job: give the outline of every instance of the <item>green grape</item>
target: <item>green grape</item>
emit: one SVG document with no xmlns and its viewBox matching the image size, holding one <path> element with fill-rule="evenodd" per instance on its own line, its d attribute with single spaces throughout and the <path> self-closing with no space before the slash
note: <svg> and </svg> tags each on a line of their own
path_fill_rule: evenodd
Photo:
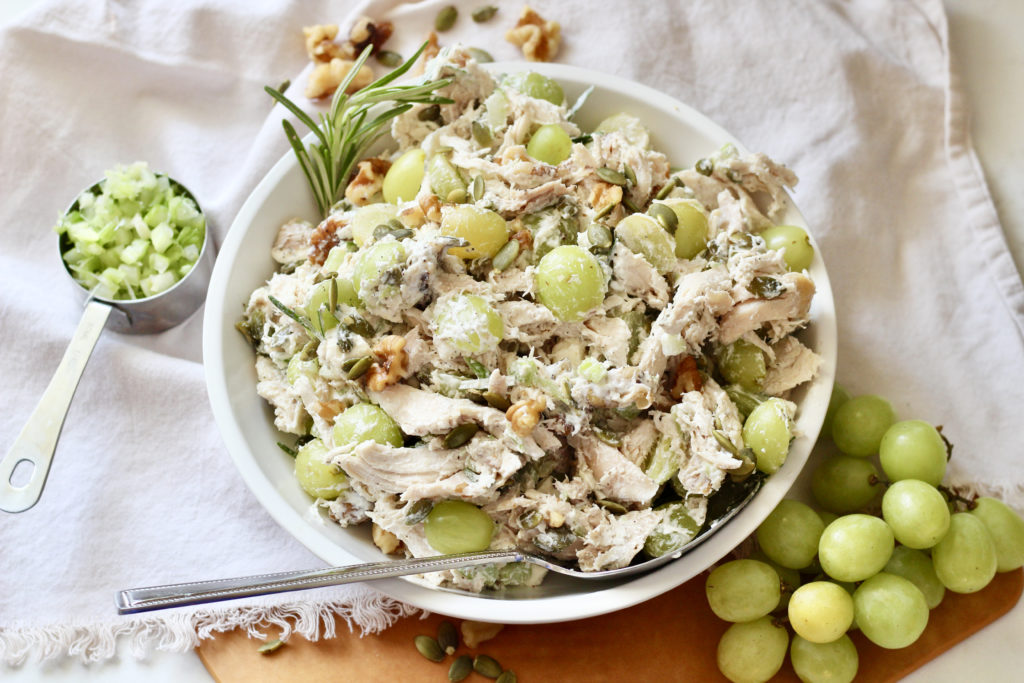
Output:
<svg viewBox="0 0 1024 683">
<path fill-rule="evenodd" d="M 764 355 L 760 348 L 745 340 L 740 339 L 720 349 L 717 355 L 717 361 L 718 369 L 727 382 L 737 384 L 750 391 L 758 391 L 766 374 L 766 363 Z"/>
<path fill-rule="evenodd" d="M 406 251 L 399 241 L 390 240 L 370 245 L 362 254 L 354 271 L 352 283 L 360 299 L 366 300 L 371 292 L 377 291 L 377 299 L 383 299 L 397 295 L 399 291 L 397 283 L 400 273 L 399 269 L 406 259 Z M 386 275 L 395 282 L 382 282 Z"/>
<path fill-rule="evenodd" d="M 644 543 L 643 550 L 649 557 L 659 557 L 679 550 L 696 536 L 700 527 L 690 515 L 682 501 L 675 501 L 658 506 L 655 510 L 666 510 L 663 520 L 650 533 Z"/>
<path fill-rule="evenodd" d="M 757 469 L 768 474 L 772 474 L 779 470 L 784 463 L 788 455 L 790 440 L 792 436 L 789 413 L 785 402 L 777 398 L 769 398 L 756 407 L 747 417 L 742 428 L 743 443 L 755 453 Z"/>
<path fill-rule="evenodd" d="M 855 582 L 864 580 L 880 571 L 888 561 L 894 548 L 894 536 L 892 531 L 882 519 L 864 514 L 849 514 L 838 518 L 824 529 L 818 547 L 818 557 L 823 570 L 831 577 L 839 581 Z"/>
<path fill-rule="evenodd" d="M 565 98 L 562 88 L 555 80 L 535 72 L 527 72 L 508 76 L 506 81 L 522 93 L 529 96 L 547 101 L 557 106 L 562 104 Z"/>
<path fill-rule="evenodd" d="M 716 658 L 720 672 L 733 683 L 763 683 L 771 679 L 780 669 L 784 661 L 789 639 L 787 630 L 782 626 L 776 625 L 771 617 L 766 616 L 754 621 L 735 623 L 728 628 L 719 641 Z"/>
<path fill-rule="evenodd" d="M 772 567 L 776 572 L 780 579 L 780 599 L 779 604 L 775 611 L 784 613 L 788 607 L 788 603 L 793 593 L 801 584 L 801 576 L 799 571 L 795 569 L 784 567 L 773 561 L 759 549 L 751 553 L 748 559 L 757 560 L 765 563 Z"/>
<path fill-rule="evenodd" d="M 642 256 L 662 274 L 668 273 L 674 266 L 676 261 L 674 251 L 675 247 L 673 238 L 661 225 L 657 220 L 646 214 L 632 214 L 622 219 L 614 229 L 615 238 L 632 251 Z"/>
<path fill-rule="evenodd" d="M 821 434 L 831 438 L 833 421 L 835 413 L 841 405 L 848 401 L 851 397 L 848 391 L 837 383 L 834 383 L 825 418 L 822 425 Z"/>
<path fill-rule="evenodd" d="M 765 563 L 748 559 L 741 559 L 724 563 L 712 570 L 707 579 L 705 589 L 709 605 L 714 613 L 721 619 L 732 622 L 747 622 L 767 615 L 777 607 L 781 596 L 781 585 L 779 576 L 771 566 Z"/>
<path fill-rule="evenodd" d="M 998 564 L 995 542 L 984 523 L 977 517 L 967 513 L 955 513 L 951 515 L 948 533 L 932 548 L 932 560 L 936 574 L 946 588 L 957 593 L 972 593 L 983 589 L 994 577 Z"/>
<path fill-rule="evenodd" d="M 667 436 L 662 436 L 651 453 L 644 469 L 644 473 L 653 481 L 660 485 L 665 483 L 675 475 L 679 468 L 679 454 L 671 448 L 671 439 Z"/>
<path fill-rule="evenodd" d="M 941 484 L 946 471 L 947 455 L 945 444 L 936 429 L 928 423 L 920 420 L 908 420 L 895 423 L 885 432 L 879 446 L 880 464 L 890 481 L 897 481 L 905 479 L 917 479 L 937 487 Z"/>
<path fill-rule="evenodd" d="M 969 512 L 984 523 L 995 543 L 997 559 L 997 572 L 1011 571 L 1024 565 L 1024 520 L 1014 510 L 998 499 L 987 497 L 979 497 L 976 501 L 976 507 Z"/>
<path fill-rule="evenodd" d="M 923 594 L 912 582 L 902 577 L 883 572 L 866 579 L 854 592 L 853 599 L 858 627 L 869 640 L 883 648 L 892 649 L 907 647 L 918 639 L 928 623 L 929 609 Z"/>
<path fill-rule="evenodd" d="M 882 439 L 886 431 L 893 423 L 895 419 L 894 411 L 888 401 L 876 395 L 862 395 L 850 399 L 841 405 L 834 414 L 832 425 L 832 439 L 840 451 L 849 455 L 866 456 L 877 453 Z"/>
<path fill-rule="evenodd" d="M 456 500 L 447 500 L 436 504 L 424 520 L 424 531 L 428 543 L 441 554 L 452 554 L 487 550 L 494 531 L 494 523 L 490 517 L 478 507 L 467 502 Z"/>
<path fill-rule="evenodd" d="M 468 246 L 450 248 L 448 252 L 463 259 L 492 258 L 508 240 L 508 227 L 501 215 L 493 211 L 472 205 L 461 205 L 447 208 L 443 211 L 440 229 L 441 234 L 461 238 L 469 242 Z"/>
<path fill-rule="evenodd" d="M 790 647 L 790 657 L 793 668 L 799 679 L 804 683 L 849 683 L 855 679 L 859 665 L 859 659 L 856 647 L 850 638 L 845 635 L 830 643 L 813 643 L 795 634 Z"/>
<path fill-rule="evenodd" d="M 381 408 L 369 403 L 359 403 L 348 408 L 337 417 L 333 429 L 333 437 L 335 446 L 359 443 L 370 440 L 400 448 L 405 440 L 399 425 Z"/>
<path fill-rule="evenodd" d="M 826 527 L 827 526 L 837 519 L 839 515 L 835 513 L 825 510 L 817 510 L 819 516 L 822 520 Z"/>
<path fill-rule="evenodd" d="M 534 132 L 526 146 L 526 150 L 530 157 L 551 165 L 557 165 L 568 158 L 572 150 L 572 140 L 562 127 L 558 124 L 544 124 Z"/>
<path fill-rule="evenodd" d="M 310 496 L 327 500 L 332 500 L 338 497 L 348 486 L 348 478 L 339 468 L 324 461 L 328 450 L 321 440 L 313 439 L 300 447 L 295 459 L 295 475 L 301 488 Z"/>
<path fill-rule="evenodd" d="M 305 313 L 314 329 L 321 335 L 337 326 L 339 321 L 329 307 L 330 293 L 332 286 L 332 280 L 328 279 L 316 284 L 313 289 L 309 300 L 305 308 Z"/>
<path fill-rule="evenodd" d="M 413 148 L 402 154 L 391 166 L 387 172 L 383 181 L 382 190 L 385 201 L 394 204 L 413 200 L 419 192 L 425 173 L 424 163 L 425 159 L 425 152 L 418 148 Z"/>
<path fill-rule="evenodd" d="M 810 243 L 809 238 L 805 230 L 797 226 L 787 225 L 777 225 L 764 230 L 760 235 L 765 241 L 768 248 L 775 250 L 783 249 L 783 257 L 790 271 L 803 271 L 811 265 L 814 255 L 814 250 Z"/>
<path fill-rule="evenodd" d="M 575 245 L 562 245 L 548 252 L 539 262 L 535 274 L 538 300 L 561 320 L 571 322 L 582 320 L 585 315 L 604 301 L 606 286 L 603 272 L 597 261 L 587 250 Z"/>
<path fill-rule="evenodd" d="M 925 597 L 929 609 L 933 609 L 940 604 L 945 594 L 945 588 L 939 580 L 935 572 L 931 558 L 924 552 L 900 545 L 895 548 L 889 561 L 882 571 L 887 573 L 902 576 L 916 585 Z"/>
<path fill-rule="evenodd" d="M 351 228 L 353 239 L 358 246 L 363 247 L 373 242 L 373 234 L 376 227 L 397 217 L 397 208 L 391 204 L 378 203 L 362 206 L 354 212 L 349 222 Z"/>
<path fill-rule="evenodd" d="M 839 514 L 845 514 L 861 509 L 873 500 L 882 487 L 877 469 L 871 461 L 865 458 L 839 454 L 828 458 L 817 466 L 813 472 L 811 480 L 812 493 L 816 501 L 826 510 Z"/>
<path fill-rule="evenodd" d="M 650 149 L 650 134 L 638 118 L 626 113 L 617 113 L 606 118 L 595 127 L 594 132 L 602 133 L 620 132 L 631 145 L 645 149 Z"/>
<path fill-rule="evenodd" d="M 312 381 L 318 376 L 319 368 L 319 364 L 316 358 L 308 359 L 304 359 L 301 353 L 297 353 L 289 359 L 286 369 L 286 379 L 288 383 L 294 385 L 300 377 L 304 376 L 308 378 Z"/>
<path fill-rule="evenodd" d="M 436 306 L 434 316 L 434 336 L 447 342 L 464 353 L 473 354 L 494 350 L 503 338 L 505 330 L 502 318 L 486 300 L 476 294 L 462 294 L 443 299 Z"/>
<path fill-rule="evenodd" d="M 661 202 L 673 210 L 676 215 L 678 222 L 674 235 L 675 243 L 675 254 L 676 258 L 692 259 L 702 252 L 706 247 L 708 236 L 708 220 L 706 212 L 697 200 L 678 198 L 670 198 Z"/>
<path fill-rule="evenodd" d="M 933 485 L 914 479 L 907 479 L 893 482 L 882 498 L 882 516 L 892 529 L 896 540 L 903 545 L 916 549 L 930 548 L 938 542 L 946 533 L 949 527 L 950 513 L 945 499 Z"/>
<path fill-rule="evenodd" d="M 854 615 L 854 606 L 852 596 L 842 587 L 829 581 L 813 581 L 799 587 L 792 596 L 788 606 L 788 615 L 790 624 L 796 633 L 803 638 L 814 643 L 826 643 L 834 641 L 846 633 L 852 623 Z"/>
<path fill-rule="evenodd" d="M 825 527 L 817 513 L 807 505 L 795 500 L 783 499 L 765 519 L 756 531 L 756 539 L 762 551 L 774 562 L 791 569 L 803 569 L 812 563 L 818 550 L 819 539 Z"/>
<path fill-rule="evenodd" d="M 434 154 L 428 164 L 427 172 L 431 189 L 443 202 L 461 203 L 465 202 L 466 196 L 467 184 L 460 173 L 451 162 L 446 154 Z"/>
</svg>

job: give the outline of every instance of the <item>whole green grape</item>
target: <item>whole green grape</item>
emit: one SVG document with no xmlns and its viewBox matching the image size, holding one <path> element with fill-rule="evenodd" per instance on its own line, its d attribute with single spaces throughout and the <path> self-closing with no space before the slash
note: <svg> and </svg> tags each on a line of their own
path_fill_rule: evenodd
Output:
<svg viewBox="0 0 1024 683">
<path fill-rule="evenodd" d="M 336 446 L 359 443 L 370 440 L 400 448 L 405 440 L 399 425 L 381 407 L 368 403 L 360 403 L 351 406 L 337 416 L 333 429 L 333 439 Z"/>
<path fill-rule="evenodd" d="M 853 600 L 858 627 L 867 638 L 880 647 L 891 649 L 907 647 L 918 639 L 928 623 L 929 611 L 924 595 L 913 583 L 903 577 L 881 572 L 867 579 L 854 592 Z"/>
<path fill-rule="evenodd" d="M 622 219 L 616 226 L 614 232 L 616 239 L 632 251 L 642 256 L 662 274 L 668 273 L 675 265 L 675 246 L 673 238 L 661 225 L 657 220 L 646 214 L 632 214 Z"/>
<path fill-rule="evenodd" d="M 902 576 L 916 585 L 925 597 L 929 609 L 933 609 L 940 604 L 945 594 L 945 588 L 936 575 L 931 558 L 922 551 L 900 545 L 895 548 L 889 561 L 882 571 L 887 573 Z"/>
<path fill-rule="evenodd" d="M 496 212 L 473 205 L 459 205 L 443 209 L 440 230 L 441 234 L 461 238 L 468 242 L 468 246 L 451 247 L 448 252 L 463 259 L 492 258 L 508 240 L 508 227 L 504 219 Z"/>
<path fill-rule="evenodd" d="M 314 381 L 317 377 L 319 372 L 319 364 L 316 358 L 305 359 L 301 353 L 297 353 L 289 359 L 286 369 L 286 379 L 288 383 L 294 385 L 300 377 L 307 377 L 310 381 Z"/>
<path fill-rule="evenodd" d="M 831 438 L 833 422 L 835 414 L 839 407 L 849 400 L 851 397 L 848 391 L 837 383 L 834 383 L 829 403 L 823 423 L 821 433 Z"/>
<path fill-rule="evenodd" d="M 557 81 L 536 72 L 526 72 L 508 76 L 506 81 L 522 93 L 529 96 L 547 101 L 557 106 L 562 104 L 565 98 L 563 90 Z"/>
<path fill-rule="evenodd" d="M 494 522 L 486 513 L 476 506 L 464 501 L 454 500 L 447 500 L 436 504 L 424 520 L 424 533 L 429 544 L 441 554 L 453 554 L 486 550 L 489 546 L 494 530 Z"/>
<path fill-rule="evenodd" d="M 463 203 L 466 198 L 467 183 L 445 154 L 434 154 L 428 164 L 427 172 L 431 189 L 443 202 Z M 461 191 L 461 201 L 455 201 Z"/>
<path fill-rule="evenodd" d="M 461 294 L 453 297 L 441 299 L 436 306 L 433 328 L 435 338 L 442 339 L 465 353 L 474 354 L 492 350 L 503 340 L 505 330 L 503 320 L 496 310 L 483 298 L 474 294 Z"/>
<path fill-rule="evenodd" d="M 819 505 L 829 511 L 839 514 L 845 514 L 861 509 L 873 500 L 882 488 L 878 471 L 872 462 L 865 458 L 838 454 L 823 461 L 813 471 L 811 481 L 812 494 Z"/>
<path fill-rule="evenodd" d="M 745 445 L 755 453 L 757 469 L 768 474 L 772 474 L 779 470 L 787 458 L 792 434 L 789 415 L 785 402 L 777 398 L 769 398 L 756 407 L 747 417 L 742 428 L 742 437 Z"/>
<path fill-rule="evenodd" d="M 352 283 L 360 299 L 366 300 L 371 292 L 378 290 L 377 296 L 381 299 L 397 295 L 399 289 L 397 283 L 381 282 L 382 278 L 388 273 L 397 271 L 406 259 L 406 251 L 400 242 L 390 240 L 377 243 L 367 247 L 361 255 L 354 271 Z"/>
<path fill-rule="evenodd" d="M 692 259 L 702 252 L 706 247 L 708 239 L 708 219 L 704 209 L 697 200 L 679 198 L 669 198 L 661 202 L 673 210 L 676 215 L 678 222 L 674 235 L 675 245 L 675 254 L 676 258 Z"/>
<path fill-rule="evenodd" d="M 727 562 L 713 569 L 706 580 L 705 590 L 709 605 L 714 613 L 721 619 L 732 622 L 746 622 L 765 616 L 775 609 L 781 597 L 779 576 L 771 566 L 765 563 L 749 559 L 741 559 Z"/>
<path fill-rule="evenodd" d="M 373 242 L 373 234 L 377 226 L 384 224 L 397 217 L 398 210 L 395 205 L 383 203 L 363 205 L 352 214 L 349 223 L 354 241 L 359 247 L 363 247 Z"/>
<path fill-rule="evenodd" d="M 569 158 L 572 151 L 572 140 L 562 127 L 558 124 L 546 124 L 538 128 L 531 137 L 526 147 L 527 154 L 533 158 L 551 165 L 557 165 Z"/>
<path fill-rule="evenodd" d="M 776 572 L 780 579 L 780 599 L 779 604 L 775 611 L 778 613 L 785 613 L 788 607 L 788 603 L 793 593 L 802 583 L 800 572 L 795 569 L 785 567 L 773 561 L 764 554 L 763 550 L 757 549 L 750 554 L 748 559 L 757 560 L 765 563 L 772 567 Z"/>
<path fill-rule="evenodd" d="M 936 487 L 940 485 L 945 474 L 947 461 L 947 452 L 945 444 L 937 430 L 929 423 L 919 420 L 908 420 L 895 423 L 886 431 L 879 445 L 879 458 L 883 470 L 891 481 L 906 479 L 918 479 Z"/>
<path fill-rule="evenodd" d="M 976 506 L 969 512 L 985 525 L 994 541 L 997 558 L 997 572 L 1011 571 L 1024 565 L 1024 520 L 1014 510 L 998 499 L 987 497 L 979 497 L 975 502 Z"/>
<path fill-rule="evenodd" d="M 818 550 L 820 537 L 826 527 L 818 514 L 806 504 L 792 499 L 783 499 L 765 519 L 757 529 L 755 535 L 759 546 L 768 558 L 782 566 L 793 569 L 803 569 L 812 563 Z"/>
<path fill-rule="evenodd" d="M 792 595 L 788 607 L 788 615 L 790 624 L 796 633 L 803 638 L 814 643 L 828 643 L 840 638 L 851 626 L 854 616 L 854 603 L 849 593 L 838 585 L 829 581 L 813 581 L 800 586 Z"/>
<path fill-rule="evenodd" d="M 603 271 L 594 256 L 581 247 L 573 245 L 562 245 L 548 252 L 539 262 L 535 274 L 538 300 L 561 320 L 572 322 L 580 320 L 590 311 L 600 305 L 604 300 L 606 289 Z"/>
<path fill-rule="evenodd" d="M 783 250 L 783 257 L 790 271 L 803 271 L 811 265 L 814 255 L 814 251 L 806 231 L 797 226 L 789 225 L 779 225 L 768 228 L 761 233 L 761 237 L 765 240 L 767 248 L 775 250 Z"/>
<path fill-rule="evenodd" d="M 631 145 L 644 149 L 650 149 L 650 135 L 643 123 L 636 117 L 628 113 L 620 112 L 604 119 L 594 129 L 594 133 L 609 133 L 618 132 L 622 134 Z"/>
<path fill-rule="evenodd" d="M 330 289 L 338 284 L 332 285 L 332 280 L 328 279 L 316 284 L 311 293 L 310 298 L 305 307 L 305 313 L 314 329 L 321 335 L 337 326 L 339 321 L 329 307 Z"/>
<path fill-rule="evenodd" d="M 741 339 L 721 348 L 717 355 L 717 367 L 727 382 L 737 384 L 750 391 L 759 391 L 766 374 L 766 363 L 764 355 L 760 348 L 745 340 Z"/>
<path fill-rule="evenodd" d="M 771 617 L 767 616 L 751 621 L 735 623 L 728 628 L 721 638 L 717 648 L 716 657 L 719 670 L 727 678 L 734 683 L 763 683 L 771 679 L 780 669 L 784 661 L 789 639 L 787 630 L 782 626 L 776 625 Z"/>
<path fill-rule="evenodd" d="M 818 557 L 823 570 L 831 577 L 839 581 L 855 582 L 864 580 L 879 572 L 889 560 L 894 547 L 894 536 L 892 530 L 882 519 L 864 514 L 848 514 L 840 517 L 826 527 L 821 535 L 818 548 Z"/>
<path fill-rule="evenodd" d="M 700 527 L 690 515 L 685 504 L 680 500 L 659 505 L 655 510 L 665 510 L 664 520 L 652 530 L 646 539 L 643 548 L 644 552 L 651 557 L 659 557 L 679 550 L 696 536 Z"/>
<path fill-rule="evenodd" d="M 934 486 L 916 479 L 906 479 L 892 483 L 884 495 L 882 501 L 882 516 L 892 529 L 897 541 L 905 546 L 916 549 L 931 548 L 947 533 L 950 521 L 950 513 L 945 499 Z"/>
<path fill-rule="evenodd" d="M 382 190 L 385 201 L 394 204 L 413 200 L 419 191 L 425 174 L 425 152 L 418 148 L 413 148 L 402 154 L 391 166 L 387 172 L 383 181 Z"/>
<path fill-rule="evenodd" d="M 322 440 L 314 439 L 300 447 L 295 459 L 295 476 L 301 488 L 310 496 L 327 500 L 332 500 L 338 497 L 348 486 L 348 479 L 344 472 L 335 466 L 326 462 L 325 457 L 328 451 Z"/>
<path fill-rule="evenodd" d="M 859 657 L 853 641 L 846 635 L 828 643 L 813 643 L 795 634 L 790 647 L 790 657 L 794 671 L 803 683 L 850 683 L 856 676 L 859 666 Z"/>
<path fill-rule="evenodd" d="M 989 584 L 996 572 L 998 564 L 995 544 L 990 533 L 982 521 L 969 513 L 955 513 L 951 515 L 948 533 L 932 548 L 932 560 L 936 574 L 946 588 L 956 593 L 971 593 L 979 591 Z"/>
<path fill-rule="evenodd" d="M 840 451 L 849 455 L 866 456 L 877 453 L 883 436 L 895 420 L 895 414 L 889 402 L 877 395 L 863 395 L 849 399 L 836 410 L 832 424 L 832 439 Z"/>
</svg>

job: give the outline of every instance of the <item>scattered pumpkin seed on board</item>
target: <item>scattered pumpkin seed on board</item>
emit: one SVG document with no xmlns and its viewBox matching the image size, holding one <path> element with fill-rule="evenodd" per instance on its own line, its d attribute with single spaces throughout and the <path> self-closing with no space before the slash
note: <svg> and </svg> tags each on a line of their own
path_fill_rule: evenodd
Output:
<svg viewBox="0 0 1024 683">
<path fill-rule="evenodd" d="M 260 645 L 258 652 L 263 655 L 267 655 L 273 653 L 284 645 L 284 641 L 275 638 L 274 640 L 268 641 Z"/>
<path fill-rule="evenodd" d="M 442 621 L 439 626 L 438 631 L 438 643 L 445 653 L 449 655 L 454 654 L 459 644 L 459 639 L 457 630 L 451 622 L 447 621 Z"/>
<path fill-rule="evenodd" d="M 464 654 L 456 658 L 452 663 L 448 673 L 448 680 L 454 682 L 461 681 L 468 677 L 473 672 L 473 661 L 470 656 Z"/>
<path fill-rule="evenodd" d="M 437 641 L 432 637 L 425 635 L 419 635 L 415 637 L 414 642 L 416 648 L 422 656 L 431 661 L 438 662 L 444 660 L 444 653 Z"/>
<path fill-rule="evenodd" d="M 481 654 L 475 657 L 473 661 L 473 669 L 481 675 L 489 678 L 496 679 L 504 672 L 501 666 L 494 658 L 487 655 Z"/>
</svg>

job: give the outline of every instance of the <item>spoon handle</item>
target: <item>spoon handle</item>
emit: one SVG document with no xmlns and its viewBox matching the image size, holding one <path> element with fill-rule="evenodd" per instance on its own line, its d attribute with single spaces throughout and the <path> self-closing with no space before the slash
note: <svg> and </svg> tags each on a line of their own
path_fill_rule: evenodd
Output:
<svg viewBox="0 0 1024 683">
<path fill-rule="evenodd" d="M 312 570 L 301 570 L 227 579 L 183 583 L 118 591 L 115 601 L 119 614 L 130 614 L 174 607 L 195 605 L 232 599 L 323 587 L 453 569 L 490 563 L 522 561 L 528 559 L 515 550 L 477 552 L 353 565 Z"/>
<path fill-rule="evenodd" d="M 0 510 L 12 513 L 22 512 L 32 507 L 38 501 L 47 478 L 62 426 L 73 396 L 91 353 L 103 329 L 111 310 L 110 306 L 93 300 L 88 303 L 77 328 L 54 375 L 33 412 L 15 442 L 0 461 Z M 24 467 L 31 467 L 27 482 L 17 484 L 11 480 L 17 478 L 15 470 L 20 463 L 27 463 Z"/>
</svg>

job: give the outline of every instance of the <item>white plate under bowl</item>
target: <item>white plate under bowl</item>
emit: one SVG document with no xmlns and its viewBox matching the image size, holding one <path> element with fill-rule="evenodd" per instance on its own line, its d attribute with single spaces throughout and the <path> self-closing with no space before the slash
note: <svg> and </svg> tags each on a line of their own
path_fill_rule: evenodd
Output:
<svg viewBox="0 0 1024 683">
<path fill-rule="evenodd" d="M 208 391 L 220 432 L 246 484 L 280 525 L 328 564 L 339 565 L 385 560 L 363 527 L 348 530 L 318 516 L 293 475 L 293 461 L 275 445 L 283 437 L 274 429 L 272 409 L 257 395 L 253 351 L 234 327 L 251 292 L 263 284 L 277 268 L 269 253 L 280 224 L 296 216 L 313 221 L 319 219 L 305 178 L 290 152 L 276 164 L 244 203 L 221 247 L 211 281 L 205 311 L 203 349 Z M 833 381 L 836 355 L 836 328 L 832 293 L 823 261 L 817 254 L 809 271 L 818 289 L 811 308 L 811 325 L 800 334 L 802 341 L 825 359 L 815 380 L 800 388 L 794 398 L 799 406 L 796 427 L 800 435 L 793 443 L 786 464 L 768 480 L 748 506 L 695 549 L 653 572 L 615 581 L 585 581 L 549 574 L 540 587 L 479 595 L 429 587 L 404 579 L 380 580 L 374 584 L 381 592 L 421 608 L 455 617 L 502 623 L 543 623 L 579 619 L 622 609 L 662 594 L 708 568 L 749 535 L 785 495 L 806 462 L 825 415 Z M 505 63 L 491 66 L 497 72 L 536 70 L 559 81 L 570 103 L 591 84 L 596 88 L 576 118 L 585 131 L 609 115 L 624 111 L 639 117 L 651 133 L 653 147 L 666 153 L 673 164 L 685 166 L 731 142 L 744 149 L 732 136 L 698 112 L 649 87 L 601 73 L 566 65 Z M 791 202 L 783 222 L 806 226 L 800 213 Z"/>
</svg>

